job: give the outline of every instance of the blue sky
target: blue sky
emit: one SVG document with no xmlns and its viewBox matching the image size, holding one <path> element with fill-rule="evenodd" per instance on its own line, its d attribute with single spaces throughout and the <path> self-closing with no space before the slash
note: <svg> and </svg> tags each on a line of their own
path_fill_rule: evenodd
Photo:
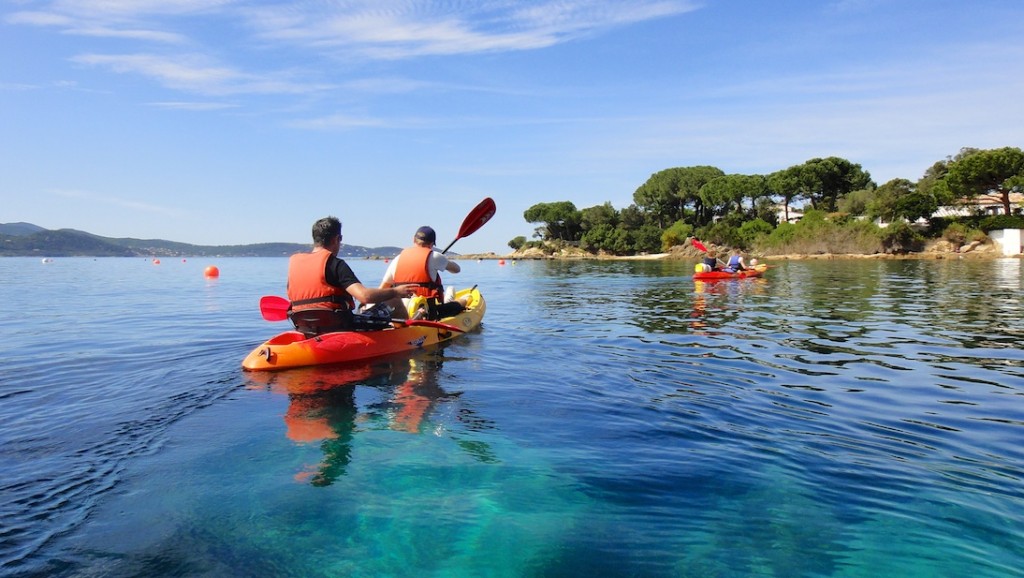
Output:
<svg viewBox="0 0 1024 578">
<path fill-rule="evenodd" d="M 816 157 L 841 156 L 861 165 L 880 184 L 895 177 L 917 180 L 930 165 L 968 147 L 1024 146 L 1024 2 L 989 0 L 699 1 L 677 0 L 319 0 L 0 0 L 0 222 L 26 221 L 48 228 L 77 228 L 105 236 L 151 238 L 219 245 L 278 241 L 307 243 L 311 222 L 330 213 L 342 218 L 346 243 L 365 246 L 406 245 L 418 225 L 434 225 L 441 246 L 453 239 L 466 213 L 486 196 L 496 199 L 498 213 L 484 228 L 455 245 L 454 252 L 508 252 L 508 240 L 534 232 L 522 212 L 535 203 L 570 200 L 580 209 L 608 202 L 622 209 L 651 174 L 669 167 L 715 165 L 727 173 L 766 174 Z"/>
</svg>

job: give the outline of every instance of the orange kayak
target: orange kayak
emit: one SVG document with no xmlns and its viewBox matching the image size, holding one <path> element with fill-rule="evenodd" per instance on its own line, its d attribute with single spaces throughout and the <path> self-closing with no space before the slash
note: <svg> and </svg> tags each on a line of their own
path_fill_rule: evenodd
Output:
<svg viewBox="0 0 1024 578">
<path fill-rule="evenodd" d="M 486 304 L 477 288 L 457 292 L 456 298 L 469 297 L 467 309 L 455 316 L 442 319 L 431 325 L 414 324 L 373 331 L 351 331 L 327 333 L 310 338 L 295 330 L 280 333 L 254 349 L 242 362 L 242 368 L 252 371 L 268 371 L 307 366 L 363 360 L 417 349 L 442 343 L 462 334 L 455 327 L 467 332 L 479 326 L 486 309 Z M 447 328 L 442 325 L 449 325 L 455 328 Z"/>
</svg>

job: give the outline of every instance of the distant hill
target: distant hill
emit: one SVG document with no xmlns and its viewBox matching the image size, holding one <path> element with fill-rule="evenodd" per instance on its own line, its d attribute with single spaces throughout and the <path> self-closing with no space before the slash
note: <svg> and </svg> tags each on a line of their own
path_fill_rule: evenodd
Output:
<svg viewBox="0 0 1024 578">
<path fill-rule="evenodd" d="M 19 222 L 15 223 L 0 223 L 0 256 L 39 256 L 52 257 L 85 256 L 104 257 L 108 256 L 185 257 L 279 257 L 310 250 L 310 244 L 282 243 L 266 243 L 246 245 L 205 246 L 155 239 L 110 238 L 72 229 L 49 230 L 29 223 Z M 344 245 L 339 256 L 351 258 L 391 257 L 399 253 L 401 248 L 392 246 L 368 248 L 358 246 Z"/>
<path fill-rule="evenodd" d="M 8 223 L 4 224 L 0 223 L 0 235 L 13 235 L 11 236 L 27 235 L 38 232 L 41 232 L 47 230 L 42 227 L 28 223 L 22 222 L 15 223 Z"/>
</svg>

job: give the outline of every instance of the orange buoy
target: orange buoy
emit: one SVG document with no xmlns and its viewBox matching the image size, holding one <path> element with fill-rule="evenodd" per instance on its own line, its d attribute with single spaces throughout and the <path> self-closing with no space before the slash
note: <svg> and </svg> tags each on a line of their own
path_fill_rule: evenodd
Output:
<svg viewBox="0 0 1024 578">
<path fill-rule="evenodd" d="M 505 265 L 505 261 L 504 259 L 500 259 L 498 262 L 499 265 Z"/>
<path fill-rule="evenodd" d="M 210 278 L 219 277 L 219 269 L 215 266 L 210 265 L 206 267 L 204 271 L 204 277 Z"/>
<path fill-rule="evenodd" d="M 153 262 L 154 265 L 158 265 L 160 264 L 160 260 L 158 259 L 154 259 Z"/>
</svg>

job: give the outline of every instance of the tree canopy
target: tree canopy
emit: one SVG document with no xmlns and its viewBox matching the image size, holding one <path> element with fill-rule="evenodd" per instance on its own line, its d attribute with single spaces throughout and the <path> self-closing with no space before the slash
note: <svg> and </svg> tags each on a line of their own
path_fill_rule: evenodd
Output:
<svg viewBox="0 0 1024 578">
<path fill-rule="evenodd" d="M 917 182 L 898 177 L 878 186 L 860 165 L 839 157 L 815 158 L 766 175 L 728 174 L 714 166 L 673 167 L 656 172 L 633 192 L 633 204 L 618 211 L 608 202 L 580 210 L 570 201 L 539 203 L 523 212 L 527 222 L 540 224 L 534 235 L 544 242 L 555 241 L 578 245 L 588 251 L 618 254 L 663 250 L 681 243 L 690 234 L 715 242 L 748 246 L 770 234 L 776 241 L 787 236 L 790 206 L 795 205 L 818 216 L 847 220 L 849 215 L 875 217 L 890 223 L 912 222 L 933 216 L 938 207 L 952 204 L 956 198 L 970 199 L 982 194 L 999 193 L 1006 213 L 1011 213 L 1010 192 L 1024 189 L 1024 153 L 1017 147 L 986 150 L 963 148 L 957 155 L 934 163 Z M 775 212 L 781 204 L 783 211 L 781 223 Z M 522 246 L 525 242 L 517 237 L 515 245 Z M 900 228 L 900 235 L 912 233 Z"/>
<path fill-rule="evenodd" d="M 951 162 L 948 168 L 948 173 L 945 178 L 950 190 L 955 194 L 968 198 L 975 198 L 980 195 L 992 193 L 999 196 L 1006 215 L 1011 214 L 1010 193 L 1015 185 L 1020 190 L 1024 185 L 1024 151 L 1015 147 L 1004 147 L 999 149 L 983 150 L 970 150 L 960 158 Z"/>
<path fill-rule="evenodd" d="M 581 216 L 575 205 L 569 201 L 540 203 L 531 206 L 524 213 L 524 219 L 530 223 L 544 223 L 540 236 L 546 240 L 556 239 L 566 241 L 578 240 L 580 230 Z"/>
</svg>

